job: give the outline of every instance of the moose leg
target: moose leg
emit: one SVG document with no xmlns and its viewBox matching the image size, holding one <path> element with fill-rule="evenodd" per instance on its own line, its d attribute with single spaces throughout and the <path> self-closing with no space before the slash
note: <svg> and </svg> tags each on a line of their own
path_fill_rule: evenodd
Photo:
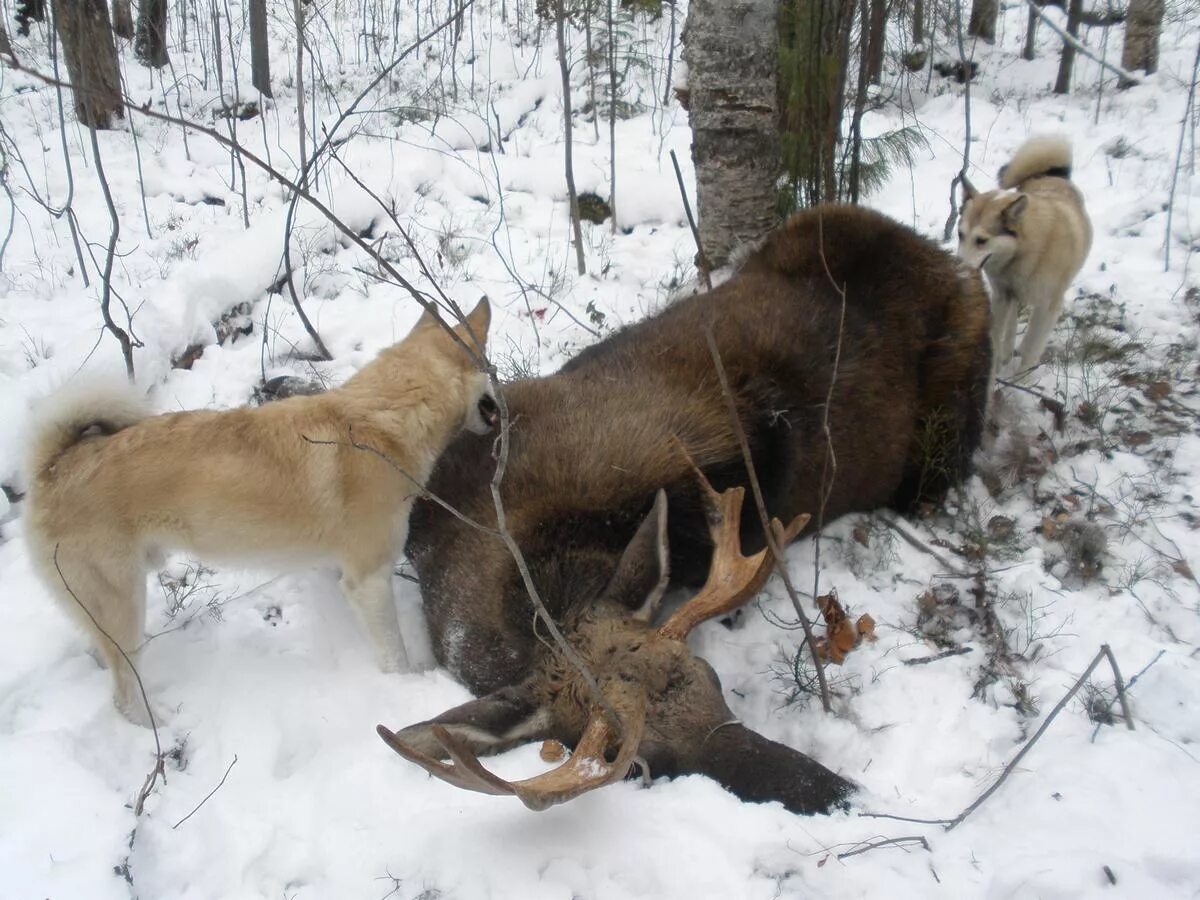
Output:
<svg viewBox="0 0 1200 900">
<path fill-rule="evenodd" d="M 357 612 L 374 646 L 377 661 L 381 670 L 388 673 L 408 671 L 409 663 L 399 625 L 391 583 L 392 567 L 390 561 L 370 568 L 344 563 L 341 584 L 343 593 Z"/>
</svg>

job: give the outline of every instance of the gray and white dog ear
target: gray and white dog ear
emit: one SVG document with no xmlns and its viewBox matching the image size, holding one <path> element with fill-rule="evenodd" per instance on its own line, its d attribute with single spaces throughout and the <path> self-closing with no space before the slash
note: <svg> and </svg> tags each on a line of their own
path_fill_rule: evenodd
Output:
<svg viewBox="0 0 1200 900">
<path fill-rule="evenodd" d="M 669 580 L 669 548 L 667 535 L 668 507 L 666 491 L 658 489 L 651 509 L 626 547 L 616 570 L 604 592 L 604 596 L 628 608 L 636 619 L 649 622 L 656 614 Z"/>
<path fill-rule="evenodd" d="M 961 173 L 960 181 L 962 189 L 962 196 L 964 204 L 974 199 L 978 194 L 977 190 L 965 173 Z"/>
<path fill-rule="evenodd" d="M 1027 194 L 1020 193 L 1005 207 L 1001 214 L 1003 223 L 1006 228 L 1012 228 L 1016 226 L 1027 209 L 1029 198 Z"/>
</svg>

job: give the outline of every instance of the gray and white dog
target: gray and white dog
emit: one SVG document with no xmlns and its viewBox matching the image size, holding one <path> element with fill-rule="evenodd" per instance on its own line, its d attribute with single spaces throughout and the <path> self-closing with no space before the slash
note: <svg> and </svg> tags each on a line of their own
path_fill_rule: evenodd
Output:
<svg viewBox="0 0 1200 900">
<path fill-rule="evenodd" d="M 1002 377 L 1015 373 L 1024 377 L 1040 362 L 1050 335 L 1062 311 L 1066 291 L 1084 263 L 1091 246 L 1092 228 L 1081 193 L 1071 181 L 1072 148 L 1065 138 L 1045 135 L 1027 140 L 999 174 L 1000 189 L 978 193 L 968 180 L 963 181 L 964 205 L 959 224 L 958 256 L 972 267 L 983 270 L 992 289 L 993 374 Z M 1020 307 L 1030 308 L 1029 324 L 1021 344 L 1019 361 L 1013 369 L 1013 354 Z"/>
</svg>

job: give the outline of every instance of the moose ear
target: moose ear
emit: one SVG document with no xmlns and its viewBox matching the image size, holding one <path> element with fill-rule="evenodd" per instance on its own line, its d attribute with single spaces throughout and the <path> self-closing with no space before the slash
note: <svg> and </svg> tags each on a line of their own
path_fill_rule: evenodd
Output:
<svg viewBox="0 0 1200 900">
<path fill-rule="evenodd" d="M 1017 195 L 1004 209 L 1001 214 L 1002 222 L 1006 228 L 1013 229 L 1019 222 L 1027 208 L 1029 198 L 1027 194 L 1022 193 Z"/>
<path fill-rule="evenodd" d="M 659 488 L 652 507 L 624 551 L 617 568 L 604 593 L 605 598 L 614 600 L 632 611 L 635 618 L 649 622 L 656 613 L 669 579 L 669 559 L 667 533 L 667 497 L 664 490 Z"/>
</svg>

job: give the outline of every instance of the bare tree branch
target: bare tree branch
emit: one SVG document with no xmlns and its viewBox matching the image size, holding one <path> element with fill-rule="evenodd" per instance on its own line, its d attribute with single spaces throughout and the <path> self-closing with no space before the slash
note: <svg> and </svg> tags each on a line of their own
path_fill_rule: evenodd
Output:
<svg viewBox="0 0 1200 900">
<path fill-rule="evenodd" d="M 236 753 L 231 762 L 217 785 L 185 816 L 172 826 L 172 830 L 176 830 L 196 813 L 224 784 L 233 767 L 238 760 Z"/>
<path fill-rule="evenodd" d="M 1098 63 L 1101 67 L 1107 69 L 1120 77 L 1126 86 L 1141 84 L 1141 79 L 1124 69 L 1099 57 L 1076 38 L 1070 34 L 1055 22 L 1033 0 L 1026 0 L 1031 11 L 1044 22 L 1068 45 L 1078 52 Z"/>
</svg>

